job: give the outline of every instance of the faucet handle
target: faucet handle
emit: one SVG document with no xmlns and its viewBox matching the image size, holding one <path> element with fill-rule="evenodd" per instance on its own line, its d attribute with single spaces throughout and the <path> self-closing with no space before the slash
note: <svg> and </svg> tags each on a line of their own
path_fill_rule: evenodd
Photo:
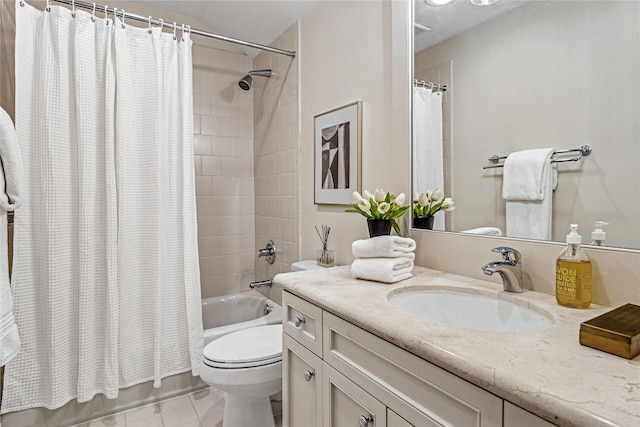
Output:
<svg viewBox="0 0 640 427">
<path fill-rule="evenodd" d="M 492 249 L 493 252 L 500 252 L 504 260 L 513 264 L 517 264 L 521 262 L 521 253 L 515 249 L 508 247 L 503 246 L 497 247 Z"/>
</svg>

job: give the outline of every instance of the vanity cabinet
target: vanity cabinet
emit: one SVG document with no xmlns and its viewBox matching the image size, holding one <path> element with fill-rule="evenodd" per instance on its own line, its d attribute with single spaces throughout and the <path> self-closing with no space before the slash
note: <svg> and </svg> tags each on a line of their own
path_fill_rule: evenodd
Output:
<svg viewBox="0 0 640 427">
<path fill-rule="evenodd" d="M 484 427 L 512 427 L 525 425 L 548 427 L 545 421 L 458 377 L 352 324 L 337 316 L 285 291 L 282 298 L 285 315 L 283 322 L 283 427 L 313 426 L 408 427 L 412 426 L 433 427 L 446 425 Z M 503 423 L 503 407 L 506 403 L 510 406 Z M 542 424 L 531 424 L 538 419 Z"/>
</svg>

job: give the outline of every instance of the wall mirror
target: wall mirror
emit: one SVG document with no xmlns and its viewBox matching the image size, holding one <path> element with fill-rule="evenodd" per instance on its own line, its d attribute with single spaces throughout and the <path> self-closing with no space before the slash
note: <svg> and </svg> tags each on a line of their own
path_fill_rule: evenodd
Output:
<svg viewBox="0 0 640 427">
<path fill-rule="evenodd" d="M 505 201 L 502 197 L 503 167 L 487 168 L 493 155 L 504 156 L 517 151 L 540 148 L 573 149 L 586 145 L 592 146 L 592 154 L 579 160 L 557 163 L 557 186 L 551 196 L 551 241 L 564 242 L 570 223 L 577 223 L 584 243 L 589 244 L 595 221 L 609 222 L 605 229 L 607 246 L 640 249 L 640 1 L 516 1 L 498 0 L 488 6 L 476 6 L 469 0 L 459 0 L 437 7 L 426 0 L 414 0 L 414 79 L 448 87 L 441 95 L 441 118 L 432 102 L 426 119 L 424 108 L 416 109 L 414 87 L 413 193 L 440 187 L 455 203 L 456 210 L 441 215 L 445 220 L 433 230 L 460 232 L 498 229 L 507 238 Z M 416 177 L 417 170 L 437 171 L 441 184 Z M 415 131 L 426 122 L 427 130 Z M 431 123 L 440 122 L 441 130 Z"/>
</svg>

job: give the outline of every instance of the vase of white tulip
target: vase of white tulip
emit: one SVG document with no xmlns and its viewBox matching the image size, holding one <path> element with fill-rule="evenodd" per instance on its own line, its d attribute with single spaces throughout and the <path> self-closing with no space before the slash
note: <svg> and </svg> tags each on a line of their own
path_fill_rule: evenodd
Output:
<svg viewBox="0 0 640 427">
<path fill-rule="evenodd" d="M 452 199 L 443 197 L 443 193 L 441 189 L 437 189 L 424 193 L 415 192 L 413 199 L 413 227 L 416 228 L 432 230 L 435 218 L 435 214 L 440 211 L 451 211 L 455 209 L 454 203 Z"/>
<path fill-rule="evenodd" d="M 409 208 L 409 206 L 403 206 L 405 201 L 405 195 L 402 193 L 396 196 L 381 189 L 376 189 L 376 191 L 372 194 L 365 190 L 362 196 L 356 190 L 353 194 L 354 201 L 351 205 L 352 209 L 347 209 L 346 212 L 352 212 L 361 214 L 367 218 L 370 237 L 381 235 L 389 235 L 392 227 L 398 235 L 401 235 L 401 230 L 396 220 L 402 216 Z"/>
</svg>

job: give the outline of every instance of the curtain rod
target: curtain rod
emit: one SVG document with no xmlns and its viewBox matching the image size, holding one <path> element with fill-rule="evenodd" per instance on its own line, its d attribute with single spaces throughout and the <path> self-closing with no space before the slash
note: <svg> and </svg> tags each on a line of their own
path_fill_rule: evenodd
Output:
<svg viewBox="0 0 640 427">
<path fill-rule="evenodd" d="M 94 3 L 89 3 L 80 1 L 68 0 L 51 0 L 53 1 L 70 5 L 74 8 L 77 7 L 90 10 L 96 13 L 106 12 L 113 14 L 117 10 L 119 16 L 123 16 L 127 19 L 131 19 L 143 22 L 150 22 L 154 25 L 175 29 L 173 23 L 165 22 L 161 19 L 142 16 L 127 12 L 122 9 L 98 5 Z M 281 49 L 263 45 L 245 41 L 224 36 L 192 28 L 188 29 L 190 33 L 223 41 L 244 46 L 258 49 L 295 58 L 296 52 Z"/>
</svg>

